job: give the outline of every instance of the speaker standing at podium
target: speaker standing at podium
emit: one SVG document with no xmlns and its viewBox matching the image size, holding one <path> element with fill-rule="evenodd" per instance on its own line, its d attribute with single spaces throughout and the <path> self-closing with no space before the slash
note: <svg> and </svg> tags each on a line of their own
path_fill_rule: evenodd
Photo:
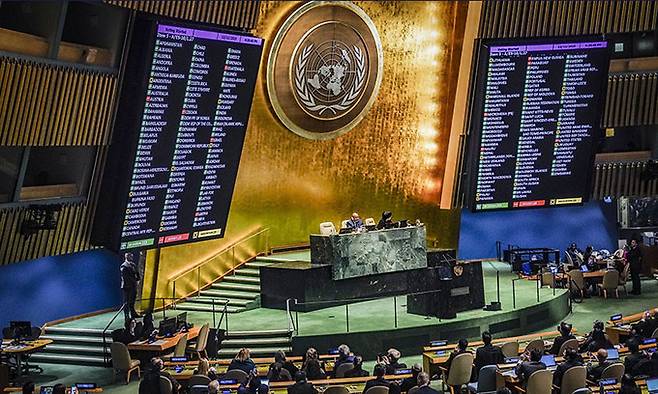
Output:
<svg viewBox="0 0 658 394">
<path fill-rule="evenodd" d="M 123 292 L 125 305 L 124 308 L 125 320 L 129 320 L 132 316 L 133 319 L 140 317 L 135 310 L 135 306 L 137 290 L 137 286 L 140 279 L 139 273 L 136 266 L 133 261 L 133 257 L 132 253 L 125 253 L 124 257 L 124 261 L 121 265 L 120 269 L 121 275 L 121 287 Z"/>
</svg>

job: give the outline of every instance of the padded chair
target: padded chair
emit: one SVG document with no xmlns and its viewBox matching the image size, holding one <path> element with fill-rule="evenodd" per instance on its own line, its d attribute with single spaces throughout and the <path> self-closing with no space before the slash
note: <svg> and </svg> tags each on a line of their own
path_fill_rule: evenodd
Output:
<svg viewBox="0 0 658 394">
<path fill-rule="evenodd" d="M 545 351 L 545 347 L 544 340 L 542 339 L 535 339 L 530 342 L 526 345 L 525 350 L 526 352 L 530 352 L 535 349 L 539 350 L 543 353 Z"/>
<path fill-rule="evenodd" d="M 207 387 L 210 382 L 211 381 L 209 377 L 205 375 L 195 374 L 197 375 L 192 375 L 188 381 L 188 386 L 203 385 Z"/>
<path fill-rule="evenodd" d="M 349 390 L 344 386 L 330 386 L 329 385 L 323 393 L 324 394 L 349 394 Z"/>
<path fill-rule="evenodd" d="M 181 335 L 174 349 L 174 352 L 167 355 L 164 357 L 184 357 L 186 353 L 188 340 L 188 334 L 185 334 Z"/>
<path fill-rule="evenodd" d="M 388 394 L 389 392 L 389 387 L 381 386 L 375 386 L 370 388 L 364 393 L 367 394 Z"/>
<path fill-rule="evenodd" d="M 450 367 L 447 378 L 443 380 L 449 387 L 451 394 L 455 394 L 455 392 L 459 392 L 462 386 L 469 383 L 472 372 L 474 357 L 472 353 L 463 353 L 456 356 L 453 360 Z"/>
<path fill-rule="evenodd" d="M 160 393 L 163 394 L 172 394 L 173 389 L 171 381 L 166 377 L 165 376 L 161 376 L 159 377 L 160 387 Z"/>
<path fill-rule="evenodd" d="M 474 393 L 496 392 L 496 375 L 497 365 L 489 365 L 481 368 L 478 374 L 478 378 L 477 382 L 467 384 L 467 388 L 469 392 Z"/>
<path fill-rule="evenodd" d="M 341 223 L 341 229 L 343 229 L 347 228 L 347 222 L 348 224 L 349 220 L 342 220 Z"/>
<path fill-rule="evenodd" d="M 365 219 L 364 224 L 366 226 L 376 226 L 376 223 L 374 219 L 370 217 Z"/>
<path fill-rule="evenodd" d="M 567 348 L 578 349 L 579 347 L 579 343 L 577 339 L 571 339 L 566 341 L 565 341 L 560 348 L 558 352 L 558 357 L 563 356 Z"/>
<path fill-rule="evenodd" d="M 237 369 L 227 371 L 223 376 L 223 379 L 228 380 L 235 380 L 239 382 L 243 382 L 247 380 L 249 375 L 245 372 L 241 370 Z"/>
<path fill-rule="evenodd" d="M 620 382 L 623 375 L 625 371 L 625 366 L 621 363 L 615 363 L 610 365 L 604 369 L 601 375 L 601 379 L 606 379 L 613 378 Z"/>
<path fill-rule="evenodd" d="M 578 389 L 585 388 L 586 386 L 586 366 L 577 366 L 569 369 L 565 372 L 562 379 L 562 383 L 560 387 L 560 394 L 571 394 Z"/>
<path fill-rule="evenodd" d="M 353 363 L 343 363 L 337 368 L 335 374 L 336 378 L 343 378 L 345 375 L 345 373 L 355 368 Z"/>
<path fill-rule="evenodd" d="M 592 394 L 592 391 L 587 387 L 583 387 L 585 388 L 581 388 L 574 391 L 573 394 Z"/>
<path fill-rule="evenodd" d="M 601 284 L 598 284 L 598 288 L 603 292 L 604 298 L 607 298 L 608 291 L 614 291 L 617 299 L 619 297 L 619 293 L 618 289 L 619 283 L 619 272 L 615 270 L 610 270 L 605 272 L 603 279 Z"/>
<path fill-rule="evenodd" d="M 527 393 L 532 394 L 551 394 L 552 388 L 552 381 L 553 375 L 552 371 L 548 370 L 540 370 L 532 373 L 529 378 L 525 389 Z"/>
<path fill-rule="evenodd" d="M 114 381 L 115 383 L 117 374 L 122 373 L 120 374 L 126 373 L 125 384 L 129 384 L 131 373 L 136 370 L 137 372 L 138 378 L 141 378 L 140 361 L 131 359 L 130 354 L 126 345 L 120 342 L 113 342 L 110 347 L 111 351 L 112 362 L 114 373 Z"/>
<path fill-rule="evenodd" d="M 208 394 L 209 392 L 208 386 L 206 385 L 193 385 L 195 386 L 191 386 L 190 389 L 189 394 Z"/>
<path fill-rule="evenodd" d="M 337 234 L 336 228 L 332 222 L 324 222 L 320 224 L 320 234 L 323 235 L 333 235 Z"/>
<path fill-rule="evenodd" d="M 658 338 L 658 328 L 656 328 L 653 332 L 651 336 L 653 338 Z"/>
<path fill-rule="evenodd" d="M 501 346 L 501 350 L 504 356 L 509 358 L 512 357 L 518 357 L 519 355 L 519 343 L 515 341 L 513 342 L 509 342 L 505 343 Z"/>
<path fill-rule="evenodd" d="M 200 330 L 195 344 L 193 348 L 188 350 L 195 354 L 197 358 L 207 358 L 206 349 L 209 333 L 209 323 L 207 323 L 202 326 Z"/>
<path fill-rule="evenodd" d="M 547 287 L 552 288 L 556 287 L 555 284 L 555 276 L 550 272 L 543 272 L 540 277 L 541 281 L 540 286 L 549 286 Z"/>
<path fill-rule="evenodd" d="M 623 290 L 624 294 L 626 295 L 628 294 L 626 286 L 626 284 L 628 280 L 630 272 L 630 264 L 626 264 L 624 268 L 619 277 L 619 285 L 618 287 Z"/>
<path fill-rule="evenodd" d="M 569 276 L 571 283 L 572 289 L 578 290 L 583 298 L 585 295 L 586 284 L 584 279 L 583 272 L 579 269 L 570 270 L 567 275 Z"/>
</svg>

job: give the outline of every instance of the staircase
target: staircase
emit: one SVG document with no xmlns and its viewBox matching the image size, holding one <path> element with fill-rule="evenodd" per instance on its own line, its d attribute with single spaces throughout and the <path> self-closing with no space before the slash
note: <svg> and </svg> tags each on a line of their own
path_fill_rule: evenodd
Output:
<svg viewBox="0 0 658 394">
<path fill-rule="evenodd" d="M 259 267 L 272 264 L 269 262 L 259 261 L 259 259 L 248 262 L 233 272 L 234 274 L 223 277 L 221 281 L 214 283 L 206 289 L 201 291 L 199 297 L 190 297 L 186 301 L 177 304 L 176 309 L 182 311 L 209 312 L 213 311 L 213 303 L 212 298 L 216 299 L 215 304 L 215 311 L 221 313 L 223 306 L 222 300 L 228 300 L 227 313 L 238 313 L 250 309 L 258 308 L 260 304 L 260 272 Z"/>
<path fill-rule="evenodd" d="M 261 330 L 257 331 L 246 331 L 242 332 L 238 331 L 229 332 L 220 344 L 220 349 L 218 352 L 218 358 L 234 358 L 240 349 L 245 347 L 250 349 L 252 357 L 272 357 L 277 350 L 282 350 L 289 353 L 292 349 L 291 340 L 292 333 L 285 330 Z"/>
<path fill-rule="evenodd" d="M 54 342 L 46 347 L 41 351 L 34 354 L 29 359 L 34 363 L 48 363 L 67 364 L 87 366 L 97 366 L 102 367 L 106 366 L 104 360 L 103 337 L 103 329 L 77 328 L 69 327 L 49 326 L 41 336 L 42 339 L 52 339 Z M 109 360 L 109 345 L 112 341 L 109 330 L 106 334 L 106 339 L 108 344 L 107 353 Z"/>
</svg>

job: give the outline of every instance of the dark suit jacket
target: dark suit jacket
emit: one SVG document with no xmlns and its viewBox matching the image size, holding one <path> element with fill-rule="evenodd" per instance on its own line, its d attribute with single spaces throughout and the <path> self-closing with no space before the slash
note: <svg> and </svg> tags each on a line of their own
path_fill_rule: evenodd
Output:
<svg viewBox="0 0 658 394">
<path fill-rule="evenodd" d="M 480 369 L 485 366 L 499 364 L 504 362 L 505 358 L 500 347 L 491 345 L 486 345 L 477 349 L 474 361 L 475 373 L 478 374 Z"/>
<path fill-rule="evenodd" d="M 254 363 L 251 359 L 248 359 L 244 361 L 236 360 L 238 359 L 233 359 L 229 365 L 227 371 L 232 370 L 241 370 L 248 374 L 253 370 L 257 368 L 256 367 Z"/>
<path fill-rule="evenodd" d="M 360 228 L 364 226 L 363 221 L 360 219 L 356 219 L 358 220 L 354 221 L 350 218 L 346 223 L 346 228 L 353 230 L 359 229 Z"/>
<path fill-rule="evenodd" d="M 412 388 L 417 386 L 417 373 L 416 375 L 409 378 L 405 378 L 401 383 L 400 386 L 401 392 L 407 392 Z"/>
<path fill-rule="evenodd" d="M 439 391 L 435 390 L 428 386 L 422 386 L 424 387 L 420 387 L 416 393 L 417 394 L 439 394 Z"/>
<path fill-rule="evenodd" d="M 558 337 L 556 337 L 551 348 L 549 349 L 549 353 L 552 354 L 557 355 L 563 343 L 571 339 L 575 339 L 575 336 L 571 334 L 567 335 L 569 336 L 564 336 L 562 335 Z"/>
<path fill-rule="evenodd" d="M 629 373 L 629 374 L 633 375 L 637 372 L 634 372 L 638 363 L 642 361 L 647 359 L 646 355 L 640 352 L 636 353 L 632 353 L 626 356 L 624 363 L 625 369 L 625 373 Z"/>
<path fill-rule="evenodd" d="M 557 387 L 561 386 L 562 378 L 565 372 L 569 369 L 576 366 L 581 366 L 584 364 L 580 361 L 577 360 L 573 362 L 569 361 L 565 361 L 557 366 L 557 368 L 554 372 L 553 377 L 553 382 Z"/>
<path fill-rule="evenodd" d="M 135 264 L 124 260 L 120 267 L 121 279 L 121 289 L 133 289 L 137 288 L 137 283 L 140 279 L 140 277 Z"/>
<path fill-rule="evenodd" d="M 516 374 L 521 381 L 522 381 L 525 386 L 531 374 L 537 371 L 546 369 L 546 365 L 540 361 L 524 361 L 518 365 L 515 369 Z"/>
<path fill-rule="evenodd" d="M 600 379 L 603 371 L 604 369 L 612 364 L 612 362 L 606 360 L 602 363 L 598 363 L 589 367 L 587 372 L 588 378 L 589 379 L 593 381 L 596 381 Z"/>
<path fill-rule="evenodd" d="M 632 326 L 640 336 L 644 338 L 648 338 L 652 335 L 654 330 L 658 327 L 658 320 L 654 317 L 649 317 L 649 318 L 642 320 Z"/>
<path fill-rule="evenodd" d="M 316 388 L 312 384 L 305 381 L 300 381 L 302 382 L 297 382 L 293 385 L 292 385 L 287 388 L 288 394 L 317 394 L 318 392 Z"/>
<path fill-rule="evenodd" d="M 388 381 L 382 378 L 378 378 L 371 380 L 367 381 L 363 391 L 363 393 L 367 393 L 366 392 L 369 388 L 377 386 L 381 386 L 390 387 L 391 383 Z"/>
</svg>

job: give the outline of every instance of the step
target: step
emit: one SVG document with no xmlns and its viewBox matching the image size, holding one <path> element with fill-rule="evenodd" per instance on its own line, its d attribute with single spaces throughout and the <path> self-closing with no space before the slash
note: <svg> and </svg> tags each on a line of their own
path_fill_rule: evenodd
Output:
<svg viewBox="0 0 658 394">
<path fill-rule="evenodd" d="M 188 298 L 185 302 L 189 303 L 202 304 L 212 306 L 213 302 L 212 298 L 207 298 L 202 296 L 200 297 Z M 245 307 L 254 300 L 242 299 L 228 299 L 228 306 Z M 219 302 L 215 301 L 215 306 L 216 310 L 222 310 L 225 302 Z"/>
<path fill-rule="evenodd" d="M 71 335 L 51 335 L 43 335 L 39 338 L 44 339 L 50 339 L 57 343 L 65 343 L 88 344 L 92 346 L 95 345 L 103 344 L 103 337 L 98 337 Z M 112 342 L 111 338 L 106 338 L 106 343 L 110 343 Z"/>
<path fill-rule="evenodd" d="M 62 335 L 90 336 L 96 336 L 100 337 L 103 333 L 103 329 L 82 328 L 59 326 L 49 326 L 44 329 L 47 334 Z M 106 337 L 111 337 L 111 328 L 106 333 Z"/>
<path fill-rule="evenodd" d="M 260 285 L 260 279 L 261 278 L 257 277 L 238 275 L 233 275 L 229 276 L 225 276 L 222 280 L 222 282 L 229 282 L 242 283 L 249 284 Z"/>
<path fill-rule="evenodd" d="M 222 290 L 210 288 L 211 289 L 201 291 L 201 296 L 214 298 L 221 299 L 236 299 L 253 300 L 259 296 L 260 292 L 256 293 L 252 292 L 236 291 L 226 290 Z M 217 286 L 216 284 L 212 286 Z"/>
<path fill-rule="evenodd" d="M 281 261 L 279 260 L 269 260 L 269 258 L 263 257 L 258 257 L 257 259 L 252 261 L 245 264 L 246 267 L 251 268 L 258 268 L 272 265 L 273 263 L 277 263 Z"/>
<path fill-rule="evenodd" d="M 183 303 L 177 305 L 177 310 L 182 311 L 211 312 L 209 313 L 213 313 L 212 306 L 205 304 Z M 241 312 L 245 310 L 245 308 L 228 307 L 227 310 L 228 313 L 237 313 Z M 215 309 L 215 312 L 219 314 L 223 311 L 220 309 Z"/>
<path fill-rule="evenodd" d="M 285 346 L 281 347 L 270 347 L 254 348 L 250 348 L 250 353 L 253 355 L 270 355 L 270 356 L 279 350 L 283 350 L 285 352 L 291 352 L 292 348 L 289 346 Z M 238 353 L 241 348 L 223 348 L 218 350 L 218 354 L 219 358 L 228 357 L 234 357 Z"/>
<path fill-rule="evenodd" d="M 260 270 L 257 268 L 250 268 L 246 267 L 248 268 L 241 268 L 236 271 L 238 275 L 255 276 L 260 276 Z"/>
<path fill-rule="evenodd" d="M 107 351 L 104 351 L 102 346 L 90 346 L 68 345 L 54 343 L 47 346 L 43 351 L 45 353 L 69 354 L 76 355 L 96 355 L 101 356 L 105 353 L 109 355 L 110 350 L 108 345 Z"/>
<path fill-rule="evenodd" d="M 225 290 L 236 290 L 248 292 L 252 292 L 260 294 L 260 285 L 252 285 L 240 283 L 229 283 L 222 281 L 211 286 L 212 289 Z"/>
<path fill-rule="evenodd" d="M 286 329 L 281 330 L 264 330 L 242 331 L 231 331 L 226 334 L 226 338 L 240 338 L 257 336 L 264 336 L 271 337 L 280 336 L 291 337 L 291 332 Z"/>
<path fill-rule="evenodd" d="M 67 355 L 58 354 L 36 353 L 30 357 L 30 362 L 33 364 L 45 363 L 62 364 L 67 364 L 87 366 L 106 366 L 104 358 L 101 356 L 89 356 Z"/>
<path fill-rule="evenodd" d="M 221 346 L 225 346 L 230 347 L 230 346 L 239 347 L 260 347 L 264 346 L 271 345 L 283 344 L 290 345 L 291 341 L 290 337 L 280 337 L 276 338 L 247 338 L 225 339 L 222 341 Z"/>
</svg>

